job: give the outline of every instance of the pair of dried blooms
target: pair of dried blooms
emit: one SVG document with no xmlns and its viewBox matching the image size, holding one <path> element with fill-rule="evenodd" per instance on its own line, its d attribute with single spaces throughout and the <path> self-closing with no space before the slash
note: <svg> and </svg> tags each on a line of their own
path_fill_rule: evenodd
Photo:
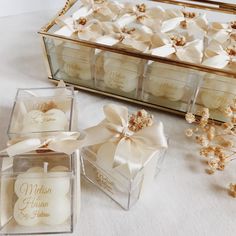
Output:
<svg viewBox="0 0 236 236">
<path fill-rule="evenodd" d="M 194 137 L 196 141 L 201 147 L 199 152 L 201 156 L 205 158 L 208 168 L 206 169 L 207 173 L 212 174 L 218 171 L 223 171 L 230 162 L 234 160 L 236 156 L 235 143 L 236 132 L 235 128 L 236 122 L 236 99 L 234 99 L 232 105 L 227 106 L 221 113 L 229 120 L 227 122 L 219 124 L 210 119 L 209 108 L 204 108 L 199 111 L 195 115 L 191 113 L 187 113 L 185 117 L 187 122 L 190 124 L 194 124 L 197 125 L 193 128 L 188 128 L 185 133 L 189 137 Z M 236 197 L 236 184 L 230 184 L 230 192 L 232 196 Z"/>
</svg>

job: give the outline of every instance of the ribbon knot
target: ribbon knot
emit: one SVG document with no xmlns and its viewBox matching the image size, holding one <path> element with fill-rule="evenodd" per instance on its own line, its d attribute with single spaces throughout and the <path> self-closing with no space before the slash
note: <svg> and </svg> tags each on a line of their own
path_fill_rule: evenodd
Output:
<svg viewBox="0 0 236 236">
<path fill-rule="evenodd" d="M 126 107 L 110 104 L 105 106 L 104 107 L 105 118 L 102 122 L 95 126 L 87 129 L 85 131 L 86 136 L 82 144 L 83 148 L 84 147 L 100 144 L 101 145 L 98 151 L 100 157 L 104 159 L 108 156 L 110 146 L 115 145 L 114 155 L 112 157 L 112 167 L 115 168 L 123 165 L 127 165 L 129 172 L 129 176 L 135 176 L 140 169 L 145 165 L 156 152 L 163 148 L 167 148 L 167 141 L 165 135 L 164 136 L 163 124 L 160 122 L 149 127 L 146 127 L 136 132 L 131 131 L 128 127 L 129 123 L 129 119 L 128 110 Z M 111 141 L 113 144 L 107 146 Z"/>
</svg>

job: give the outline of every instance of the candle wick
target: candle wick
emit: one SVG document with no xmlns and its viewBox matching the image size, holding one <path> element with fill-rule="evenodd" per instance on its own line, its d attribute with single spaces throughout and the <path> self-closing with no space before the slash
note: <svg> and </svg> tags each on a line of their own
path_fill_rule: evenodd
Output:
<svg viewBox="0 0 236 236">
<path fill-rule="evenodd" d="M 48 171 L 48 162 L 44 162 L 44 173 L 47 173 Z"/>
</svg>

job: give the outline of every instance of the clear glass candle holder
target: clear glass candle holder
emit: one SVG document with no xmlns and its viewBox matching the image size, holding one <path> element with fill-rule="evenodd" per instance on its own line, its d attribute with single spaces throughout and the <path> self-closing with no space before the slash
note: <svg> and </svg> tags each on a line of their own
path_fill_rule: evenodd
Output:
<svg viewBox="0 0 236 236">
<path fill-rule="evenodd" d="M 77 215 L 79 211 L 80 186 L 79 175 L 79 160 L 76 153 L 69 156 L 65 154 L 51 152 L 49 153 L 32 153 L 11 157 L 4 155 L 0 156 L 1 167 L 0 176 L 0 235 L 18 235 L 51 234 L 60 234 L 72 233 L 75 227 Z"/>
<path fill-rule="evenodd" d="M 191 70 L 183 69 L 179 67 L 175 66 L 169 66 L 161 63 L 155 62 L 150 62 L 147 64 L 145 76 L 143 83 L 143 87 L 142 98 L 146 101 L 156 105 L 169 108 L 175 110 L 186 112 L 189 108 L 200 80 L 201 79 L 200 74 L 192 73 Z"/>
<path fill-rule="evenodd" d="M 224 114 L 224 110 L 228 107 L 233 104 L 234 100 L 236 97 L 236 83 L 234 78 L 229 78 L 210 74 L 206 74 L 199 89 L 195 102 L 192 109 L 194 113 L 204 107 L 209 108 L 211 118 L 221 121 L 227 121 L 227 119 Z"/>
<path fill-rule="evenodd" d="M 154 181 L 154 179 L 160 171 L 163 163 L 165 154 L 165 150 L 161 150 L 153 153 L 149 160 L 142 169 L 141 168 L 135 176 L 131 177 L 127 176 L 125 169 L 119 168 L 114 168 L 110 169 L 103 166 L 97 161 L 96 147 L 91 147 L 82 149 L 81 154 L 82 175 L 90 182 L 96 186 L 101 190 L 124 209 L 129 210 L 138 200 L 142 195 L 149 191 Z"/>
<path fill-rule="evenodd" d="M 44 41 L 47 49 L 47 54 L 54 76 L 59 80 L 63 79 L 66 82 L 77 85 L 81 85 L 91 87 L 93 87 L 94 81 L 93 76 L 94 78 L 93 71 L 94 49 L 84 46 L 80 45 L 70 42 L 63 42 L 59 40 L 55 39 L 48 39 Z"/>
<path fill-rule="evenodd" d="M 95 85 L 97 89 L 105 92 L 109 92 L 114 94 L 132 98 L 137 98 L 138 91 L 139 87 L 139 82 L 144 70 L 144 60 L 137 58 L 120 54 L 100 51 L 96 54 L 95 65 Z"/>
<path fill-rule="evenodd" d="M 32 137 L 37 137 L 53 135 L 57 134 L 58 132 L 71 131 L 73 127 L 74 119 L 75 115 L 76 115 L 74 91 L 72 87 L 52 87 L 53 88 L 18 89 L 13 108 L 11 115 L 10 122 L 8 129 L 8 135 L 10 139 L 18 139 Z"/>
</svg>

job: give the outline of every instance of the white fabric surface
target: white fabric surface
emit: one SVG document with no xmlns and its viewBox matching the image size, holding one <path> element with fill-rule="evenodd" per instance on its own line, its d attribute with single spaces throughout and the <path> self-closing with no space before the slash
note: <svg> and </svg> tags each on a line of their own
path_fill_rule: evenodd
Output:
<svg viewBox="0 0 236 236">
<path fill-rule="evenodd" d="M 153 113 L 156 119 L 162 120 L 165 126 L 166 133 L 170 138 L 170 145 L 163 168 L 154 185 L 152 190 L 128 212 L 123 210 L 111 200 L 89 183 L 82 181 L 82 206 L 79 221 L 75 235 L 86 236 L 176 236 L 212 236 L 232 236 L 236 234 L 236 200 L 228 196 L 226 187 L 232 181 L 236 181 L 235 163 L 227 168 L 225 172 L 221 172 L 209 177 L 204 170 L 204 164 L 197 154 L 195 146 L 184 135 L 184 128 L 187 126 L 183 118 L 158 111 L 147 109 Z M 0 149 L 4 148 L 7 140 L 6 132 L 10 114 L 17 88 L 51 86 L 52 84 L 48 81 L 42 58 L 42 53 L 39 36 L 35 32 L 52 16 L 54 12 L 41 12 L 28 14 L 4 18 L 0 18 L 0 27 L 1 31 L 0 44 L 0 129 L 1 136 Z M 102 108 L 105 103 L 112 102 L 127 105 L 132 111 L 141 107 L 79 91 L 79 110 L 80 114 L 79 123 L 80 129 L 96 124 L 103 118 Z"/>
</svg>

